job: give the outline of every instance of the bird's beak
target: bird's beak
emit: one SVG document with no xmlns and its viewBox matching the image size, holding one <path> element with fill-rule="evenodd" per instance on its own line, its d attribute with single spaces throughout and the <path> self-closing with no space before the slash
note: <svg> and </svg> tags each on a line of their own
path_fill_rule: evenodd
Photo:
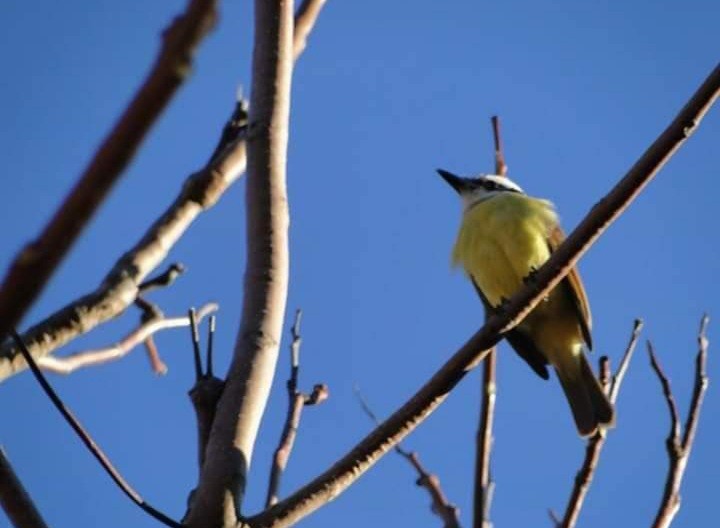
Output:
<svg viewBox="0 0 720 528">
<path fill-rule="evenodd" d="M 449 172 L 442 169 L 437 169 L 438 174 L 454 189 L 460 194 L 468 188 L 468 185 L 465 179 L 455 175 Z"/>
</svg>

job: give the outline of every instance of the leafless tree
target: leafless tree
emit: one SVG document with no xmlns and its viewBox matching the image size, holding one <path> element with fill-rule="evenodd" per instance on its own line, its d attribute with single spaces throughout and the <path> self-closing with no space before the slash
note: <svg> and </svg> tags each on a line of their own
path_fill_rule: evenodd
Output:
<svg viewBox="0 0 720 528">
<path fill-rule="evenodd" d="M 249 468 L 278 357 L 287 296 L 289 211 L 286 187 L 286 160 L 292 72 L 324 4 L 324 0 L 304 0 L 296 11 L 290 0 L 256 0 L 251 102 L 239 101 L 206 165 L 189 176 L 172 205 L 150 226 L 142 238 L 119 259 L 96 290 L 73 301 L 19 336 L 14 330 L 141 144 L 142 140 L 189 72 L 193 51 L 213 26 L 217 5 L 213 0 L 192 0 L 164 33 L 163 47 L 150 74 L 71 192 L 36 239 L 21 251 L 0 285 L 0 336 L 13 335 L 0 348 L 0 381 L 30 367 L 46 393 L 115 482 L 133 502 L 165 525 L 194 527 L 281 527 L 293 525 L 343 492 L 437 408 L 463 377 L 488 356 L 490 350 L 558 284 L 603 232 L 621 214 L 691 134 L 720 93 L 720 67 L 715 68 L 668 127 L 607 195 L 603 197 L 534 277 L 477 331 L 414 395 L 330 467 L 297 490 L 279 498 L 279 480 L 288 459 L 304 406 L 322 401 L 328 394 L 327 387 L 318 383 L 309 395 L 298 390 L 300 332 L 298 319 L 293 330 L 292 375 L 288 383 L 288 418 L 272 469 L 266 509 L 248 516 L 243 505 Z M 44 378 L 42 369 L 68 373 L 78 368 L 120 358 L 141 343 L 145 345 L 157 372 L 163 367 L 151 338 L 156 331 L 177 326 L 191 326 L 197 377 L 191 396 L 197 414 L 199 475 L 183 520 L 174 520 L 150 505 L 126 482 Z M 230 367 L 222 379 L 214 376 L 210 343 L 203 369 L 197 320 L 217 309 L 210 303 L 186 317 L 167 318 L 143 297 L 151 288 L 164 284 L 162 279 L 147 279 L 198 215 L 208 210 L 246 170 L 247 260 L 242 313 Z M 679 416 L 666 378 L 655 356 L 651 356 L 671 413 L 670 470 L 656 526 L 668 526 L 679 506 L 679 487 L 693 441 L 707 380 L 705 369 L 707 342 L 704 321 L 701 329 L 695 392 L 684 435 L 680 438 Z M 143 312 L 140 326 L 114 346 L 61 357 L 54 355 L 59 347 L 120 314 L 135 303 Z M 485 370 L 486 403 L 480 437 L 475 525 L 487 527 L 490 486 L 488 469 L 491 440 L 492 364 Z M 5 459 L 0 466 L 0 499 L 18 527 L 45 525 Z M 457 514 L 416 454 L 400 451 L 412 464 L 448 526 L 457 526 Z M 604 374 L 610 393 L 616 395 L 623 366 L 612 381 Z M 505 174 L 497 133 L 497 173 Z M 595 450 L 605 440 L 602 433 L 588 445 Z M 575 486 L 590 485 L 586 475 Z M 598 462 L 592 454 L 590 468 Z M 557 521 L 565 527 L 575 522 Z"/>
</svg>

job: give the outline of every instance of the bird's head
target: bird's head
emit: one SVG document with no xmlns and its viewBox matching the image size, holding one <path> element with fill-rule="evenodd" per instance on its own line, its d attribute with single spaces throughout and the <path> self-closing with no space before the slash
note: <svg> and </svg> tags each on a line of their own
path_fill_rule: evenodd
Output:
<svg viewBox="0 0 720 528">
<path fill-rule="evenodd" d="M 490 197 L 506 192 L 523 193 L 523 190 L 518 185 L 508 178 L 504 176 L 489 174 L 482 174 L 476 177 L 467 178 L 458 176 L 439 168 L 436 172 L 459 194 L 465 210 L 471 206 Z"/>
</svg>

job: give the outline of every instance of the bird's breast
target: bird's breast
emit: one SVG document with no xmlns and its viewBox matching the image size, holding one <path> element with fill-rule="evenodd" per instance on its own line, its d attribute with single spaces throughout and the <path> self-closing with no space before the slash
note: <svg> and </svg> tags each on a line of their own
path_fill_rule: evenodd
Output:
<svg viewBox="0 0 720 528">
<path fill-rule="evenodd" d="M 464 214 L 453 253 L 453 264 L 461 265 L 475 282 L 491 305 L 496 306 L 504 299 L 510 298 L 520 287 L 524 278 L 534 269 L 538 268 L 549 258 L 550 252 L 547 241 L 548 234 L 557 223 L 557 217 L 551 202 L 515 193 L 503 193 L 473 205 Z"/>
</svg>

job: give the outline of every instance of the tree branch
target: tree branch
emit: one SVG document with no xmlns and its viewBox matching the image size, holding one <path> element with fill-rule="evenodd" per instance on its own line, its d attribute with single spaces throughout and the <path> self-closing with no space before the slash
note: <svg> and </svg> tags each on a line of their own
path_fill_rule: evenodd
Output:
<svg viewBox="0 0 720 528">
<path fill-rule="evenodd" d="M 661 382 L 663 393 L 670 413 L 671 421 L 670 431 L 666 442 L 669 460 L 669 466 L 662 499 L 655 519 L 653 523 L 653 528 L 666 528 L 670 526 L 681 505 L 680 487 L 682 482 L 694 441 L 700 416 L 701 407 L 708 384 L 706 367 L 708 343 L 706 332 L 709 316 L 704 315 L 701 322 L 698 338 L 698 353 L 696 359 L 695 383 L 693 390 L 693 394 L 684 428 L 684 435 L 681 439 L 681 430 L 679 413 L 671 389 L 669 380 L 663 371 L 653 351 L 651 343 L 647 343 L 652 367 Z"/>
<path fill-rule="evenodd" d="M 237 103 L 233 114 L 224 129 L 219 142 L 210 160 L 202 170 L 189 176 L 185 182 L 179 195 L 171 205 L 152 225 L 137 244 L 118 261 L 96 290 L 72 302 L 28 330 L 21 336 L 35 359 L 48 354 L 72 340 L 122 313 L 137 295 L 138 284 L 166 257 L 168 252 L 199 214 L 211 208 L 228 188 L 244 173 L 246 167 L 245 136 L 245 127 L 247 119 L 247 103 L 241 99 Z M 9 342 L 3 345 L 0 331 L 0 382 L 26 368 L 19 351 Z M 295 23 L 305 29 L 297 31 L 294 37 L 295 60 L 304 49 L 298 41 L 306 38 L 323 3 L 309 0 L 307 9 L 298 11 Z"/>
<path fill-rule="evenodd" d="M 293 60 L 297 60 L 307 46 L 307 38 L 312 31 L 316 22 L 320 12 L 327 0 L 303 0 L 295 16 L 293 43 Z"/>
<path fill-rule="evenodd" d="M 289 219 L 286 185 L 286 162 L 292 67 L 293 33 L 293 0 L 255 0 L 255 34 L 248 148 L 248 169 L 246 193 L 247 227 L 247 261 L 244 284 L 243 312 L 232 361 L 213 424 L 199 483 L 187 521 L 188 526 L 226 526 L 235 522 L 239 514 L 258 428 L 269 394 L 276 365 L 287 296 L 288 272 L 288 229 Z"/>
<path fill-rule="evenodd" d="M 282 475 L 286 468 L 293 449 L 303 410 L 305 406 L 315 405 L 324 402 L 330 395 L 326 384 L 316 384 L 311 394 L 306 394 L 298 390 L 298 382 L 300 362 L 299 356 L 301 343 L 300 326 L 302 311 L 298 309 L 295 316 L 295 320 L 291 330 L 292 340 L 290 345 L 291 373 L 287 382 L 288 402 L 288 408 L 286 419 L 278 446 L 275 451 L 271 468 L 265 506 L 268 507 L 277 502 L 280 483 Z"/>
<path fill-rule="evenodd" d="M 430 496 L 431 500 L 431 510 L 444 522 L 444 528 L 460 528 L 459 519 L 459 509 L 447 499 L 441 487 L 439 478 L 435 474 L 429 473 L 421 463 L 417 452 L 405 450 L 400 444 L 396 444 L 393 448 L 395 452 L 408 461 L 413 467 L 417 473 L 418 477 L 416 481 L 417 486 L 424 488 Z M 367 402 L 357 387 L 355 387 L 354 391 L 363 410 L 376 425 L 380 425 L 380 421 Z"/>
<path fill-rule="evenodd" d="M 46 379 L 22 341 L 21 337 L 13 330 L 12 336 L 36 379 L 41 387 L 53 404 L 84 444 L 89 451 L 100 464 L 113 481 L 127 497 L 150 516 L 168 526 L 175 528 L 184 528 L 181 524 L 175 521 L 146 502 L 125 480 L 109 459 L 88 433 L 69 409 L 62 401 Z"/>
<path fill-rule="evenodd" d="M 27 492 L 13 469 L 11 464 L 6 455 L 4 449 L 0 446 L 0 503 L 8 518 L 15 528 L 47 528 L 46 524 L 31 498 Z"/>
<path fill-rule="evenodd" d="M 249 527 L 280 527 L 289 526 L 308 515 L 341 493 L 420 423 L 443 402 L 449 392 L 471 368 L 484 358 L 489 348 L 495 345 L 505 332 L 517 325 L 566 275 L 595 241 L 625 209 L 695 129 L 720 92 L 720 66 L 715 68 L 670 125 L 639 159 L 626 175 L 592 210 L 537 273 L 533 282 L 524 286 L 510 299 L 502 312 L 492 316 L 480 330 L 473 336 L 401 407 L 330 468 L 293 494 L 267 510 L 244 520 Z"/>
<path fill-rule="evenodd" d="M 33 357 L 37 360 L 82 334 L 119 315 L 136 300 L 140 286 L 145 278 L 164 260 L 170 250 L 200 213 L 211 208 L 232 183 L 244 172 L 246 163 L 245 138 L 246 127 L 237 125 L 235 136 L 205 168 L 187 178 L 177 198 L 159 218 L 154 222 L 138 242 L 120 258 L 96 290 L 72 302 L 25 332 L 22 337 Z M 25 369 L 26 365 L 18 349 L 9 341 L 0 347 L 0 381 Z M 244 102 L 237 102 L 237 108 L 242 108 Z"/>
<path fill-rule="evenodd" d="M 136 347 L 158 331 L 174 328 L 190 326 L 190 321 L 188 317 L 177 317 L 173 318 L 158 318 L 150 320 L 142 324 L 117 343 L 108 347 L 83 351 L 62 357 L 50 355 L 42 357 L 37 360 L 38 366 L 47 371 L 59 374 L 69 374 L 81 368 L 100 365 L 121 359 Z M 199 319 L 218 311 L 218 305 L 213 303 L 207 303 L 199 310 L 198 315 Z"/>
<path fill-rule="evenodd" d="M 587 441 L 585 457 L 582 465 L 575 478 L 575 482 L 562 519 L 555 523 L 556 527 L 573 528 L 576 524 L 581 510 L 593 479 L 599 460 L 601 452 L 606 440 L 607 430 L 601 429 Z M 601 358 L 601 383 L 612 405 L 616 403 L 622 381 L 629 366 L 630 360 L 634 352 L 643 324 L 642 319 L 635 319 L 630 339 L 616 373 L 611 379 L 609 375 L 610 368 L 608 358 Z"/>
<path fill-rule="evenodd" d="M 473 519 L 473 527 L 478 528 L 493 528 L 490 519 L 490 510 L 492 498 L 494 491 L 494 483 L 491 479 L 490 470 L 490 461 L 493 439 L 493 426 L 497 388 L 496 377 L 497 351 L 494 347 L 489 353 L 483 364 L 480 417 L 476 441 L 476 456 L 474 490 Z M 493 116 L 491 120 L 494 142 L 495 164 L 495 174 L 502 176 L 507 176 L 507 167 L 505 160 L 500 129 L 500 120 L 498 116 Z"/>
<path fill-rule="evenodd" d="M 191 70 L 193 53 L 195 49 L 214 24 L 216 16 L 216 0 L 191 0 L 186 9 L 163 34 L 163 44 L 152 70 L 119 120 L 102 144 L 66 199 L 37 238 L 22 250 L 11 265 L 0 287 L 0 340 L 4 338 L 19 322 L 46 285 L 56 268 L 129 163 L 149 130 Z"/>
</svg>

